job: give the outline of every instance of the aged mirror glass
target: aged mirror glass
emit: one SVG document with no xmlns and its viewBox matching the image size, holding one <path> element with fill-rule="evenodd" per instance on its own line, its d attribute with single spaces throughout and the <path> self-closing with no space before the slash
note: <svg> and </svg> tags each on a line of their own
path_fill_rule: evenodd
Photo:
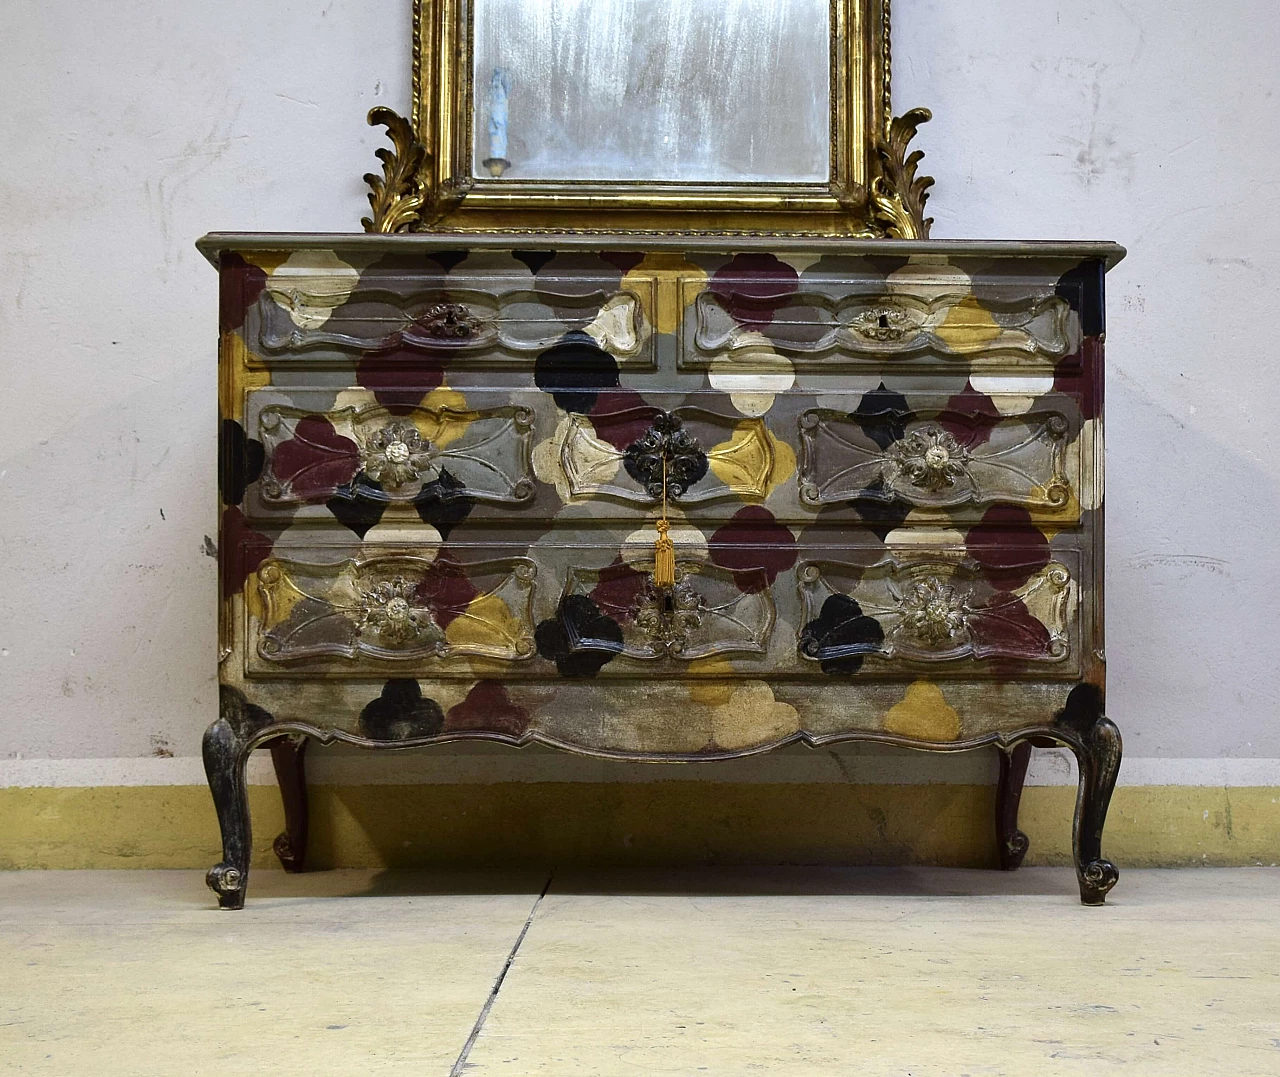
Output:
<svg viewBox="0 0 1280 1077">
<path fill-rule="evenodd" d="M 893 120 L 890 106 L 888 0 L 414 0 L 414 106 L 408 119 L 378 106 L 369 120 L 386 125 L 395 149 L 380 151 L 384 176 L 371 178 L 371 231 L 422 230 L 476 234 L 520 232 L 745 233 L 919 237 L 928 233 L 923 206 L 929 179 L 915 173 L 920 156 L 907 148 L 927 110 L 912 110 Z"/>
<path fill-rule="evenodd" d="M 531 180 L 581 180 L 722 183 L 823 183 L 831 172 L 831 0 L 473 0 L 473 176 Z"/>
</svg>

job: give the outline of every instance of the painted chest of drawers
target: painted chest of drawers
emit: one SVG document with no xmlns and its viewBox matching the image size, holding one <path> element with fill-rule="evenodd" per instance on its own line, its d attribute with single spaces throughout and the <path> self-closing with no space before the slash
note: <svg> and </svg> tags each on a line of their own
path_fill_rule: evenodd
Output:
<svg viewBox="0 0 1280 1077">
<path fill-rule="evenodd" d="M 813 745 L 860 738 L 948 751 L 995 744 L 1003 761 L 997 832 L 1004 866 L 1016 866 L 1026 848 L 1015 813 L 1031 744 L 1070 746 L 1081 764 L 1074 847 L 1083 901 L 1101 903 L 1117 872 L 1100 854 L 1101 831 L 1120 756 L 1119 734 L 1103 712 L 1102 500 L 1104 273 L 1124 252 L 1113 245 L 608 237 L 226 236 L 200 242 L 220 271 L 220 715 L 205 737 L 205 761 L 223 833 L 224 859 L 208 876 L 224 908 L 243 905 L 250 848 L 244 765 L 253 747 L 272 747 L 290 810 L 289 830 L 276 844 L 287 866 L 300 867 L 306 842 L 302 750 L 307 738 L 397 749 L 462 738 L 545 744 L 597 755 L 670 761 L 731 757 L 797 741 Z M 674 578 L 654 577 L 660 520 L 674 548 Z"/>
</svg>

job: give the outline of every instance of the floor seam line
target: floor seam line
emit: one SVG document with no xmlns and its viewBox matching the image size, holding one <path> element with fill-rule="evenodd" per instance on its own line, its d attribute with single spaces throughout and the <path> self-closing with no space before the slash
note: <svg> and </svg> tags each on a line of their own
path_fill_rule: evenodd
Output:
<svg viewBox="0 0 1280 1077">
<path fill-rule="evenodd" d="M 535 900 L 529 914 L 510 951 L 495 981 L 487 999 L 450 1073 L 450 1077 L 460 1077 L 466 1071 L 469 1054 L 482 1030 L 507 974 L 511 967 L 535 917 L 537 909 L 549 890 L 554 875 L 553 871 L 548 876 L 540 893 Z"/>
</svg>

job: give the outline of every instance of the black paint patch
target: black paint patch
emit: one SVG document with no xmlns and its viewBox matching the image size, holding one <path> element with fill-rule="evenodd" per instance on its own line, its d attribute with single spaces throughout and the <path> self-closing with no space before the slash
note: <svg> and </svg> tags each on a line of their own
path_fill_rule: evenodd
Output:
<svg viewBox="0 0 1280 1077">
<path fill-rule="evenodd" d="M 446 273 L 465 260 L 470 253 L 462 249 L 455 251 L 432 251 L 429 256 L 430 259 L 440 265 L 441 269 Z"/>
<path fill-rule="evenodd" d="M 900 527 L 912 510 L 911 504 L 889 489 L 882 479 L 877 479 L 849 501 L 850 507 L 856 512 L 867 528 L 883 542 L 890 532 Z"/>
<path fill-rule="evenodd" d="M 336 519 L 362 539 L 368 531 L 379 523 L 388 503 L 380 484 L 359 473 L 351 483 L 338 488 L 337 493 L 326 502 L 326 506 Z"/>
<path fill-rule="evenodd" d="M 861 607 L 854 599 L 842 594 L 835 594 L 827 598 L 818 617 L 805 625 L 799 635 L 802 654 L 819 660 L 822 671 L 829 675 L 855 675 L 862 667 L 865 655 L 879 652 L 884 639 L 883 629 L 876 620 L 863 614 Z"/>
<path fill-rule="evenodd" d="M 556 251 L 512 250 L 512 256 L 526 265 L 535 276 L 539 269 L 555 257 Z"/>
<path fill-rule="evenodd" d="M 876 443 L 881 450 L 887 450 L 890 445 L 904 437 L 906 424 L 915 418 L 905 397 L 900 393 L 887 390 L 882 382 L 877 389 L 864 394 L 857 409 L 848 416 L 860 427 L 866 436 Z"/>
<path fill-rule="evenodd" d="M 1073 311 L 1079 314 L 1083 336 L 1102 336 L 1105 332 L 1105 266 L 1101 260 L 1092 259 L 1083 262 L 1060 277 L 1055 294 L 1067 301 Z"/>
<path fill-rule="evenodd" d="M 467 519 L 475 505 L 475 498 L 457 493 L 465 488 L 465 483 L 455 478 L 447 469 L 441 468 L 438 478 L 423 485 L 413 504 L 420 518 L 438 531 L 443 538 L 447 539 L 452 529 Z"/>
<path fill-rule="evenodd" d="M 599 391 L 619 386 L 619 373 L 615 358 L 600 348 L 590 336 L 580 331 L 569 332 L 560 342 L 540 353 L 535 364 L 535 384 L 542 390 L 551 394 L 559 407 L 570 412 L 588 413 L 595 404 Z"/>
<path fill-rule="evenodd" d="M 1064 707 L 1054 718 L 1054 723 L 1074 730 L 1083 735 L 1087 735 L 1104 713 L 1104 699 L 1102 690 L 1098 686 L 1088 683 L 1081 683 L 1072 688 Z"/>
<path fill-rule="evenodd" d="M 258 440 L 248 438 L 242 426 L 234 420 L 224 419 L 221 424 L 219 438 L 219 489 L 223 505 L 237 505 L 242 502 L 248 485 L 259 479 L 264 463 L 264 446 Z"/>
<path fill-rule="evenodd" d="M 540 622 L 536 629 L 535 639 L 539 656 L 555 662 L 559 674 L 566 678 L 593 677 L 622 650 L 624 633 L 618 623 L 602 613 L 594 601 L 583 595 L 567 595 L 561 600 L 556 617 Z"/>
<path fill-rule="evenodd" d="M 439 703 L 428 697 L 423 697 L 420 686 L 415 679 L 389 679 L 384 686 L 380 697 L 367 704 L 360 713 L 359 726 L 361 733 L 370 739 L 382 741 L 401 741 L 435 736 L 443 730 L 444 716 Z"/>
</svg>

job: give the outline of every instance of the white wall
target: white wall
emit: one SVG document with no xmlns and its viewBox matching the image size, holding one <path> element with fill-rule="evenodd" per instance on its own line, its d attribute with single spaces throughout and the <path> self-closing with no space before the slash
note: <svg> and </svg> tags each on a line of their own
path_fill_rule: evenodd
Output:
<svg viewBox="0 0 1280 1077">
<path fill-rule="evenodd" d="M 0 784 L 199 780 L 199 735 L 214 713 L 214 563 L 204 548 L 215 529 L 215 275 L 191 245 L 206 230 L 353 230 L 365 209 L 361 179 L 381 141 L 362 117 L 377 102 L 408 110 L 410 0 L 223 0 L 205 4 L 152 0 L 97 4 L 48 0 L 7 6 L 0 57 L 0 343 L 7 410 L 0 434 Z M 926 104 L 937 116 L 919 137 L 938 182 L 932 204 L 936 237 L 1118 239 L 1131 254 L 1112 276 L 1108 358 L 1108 579 L 1110 710 L 1126 734 L 1125 781 L 1280 785 L 1280 571 L 1277 567 L 1280 393 L 1273 329 L 1280 321 L 1280 121 L 1280 11 L 1271 0 L 1057 0 L 894 0 L 896 107 Z M 353 776 L 654 778 L 653 769 L 471 748 L 326 766 Z M 841 777 L 832 757 L 793 752 L 713 771 L 741 781 Z M 858 777 L 897 780 L 914 773 L 895 756 L 849 750 Z M 987 773 L 988 760 L 927 758 L 926 773 L 943 780 Z M 1041 780 L 1062 780 L 1067 771 L 1051 758 L 1040 765 Z"/>
</svg>

